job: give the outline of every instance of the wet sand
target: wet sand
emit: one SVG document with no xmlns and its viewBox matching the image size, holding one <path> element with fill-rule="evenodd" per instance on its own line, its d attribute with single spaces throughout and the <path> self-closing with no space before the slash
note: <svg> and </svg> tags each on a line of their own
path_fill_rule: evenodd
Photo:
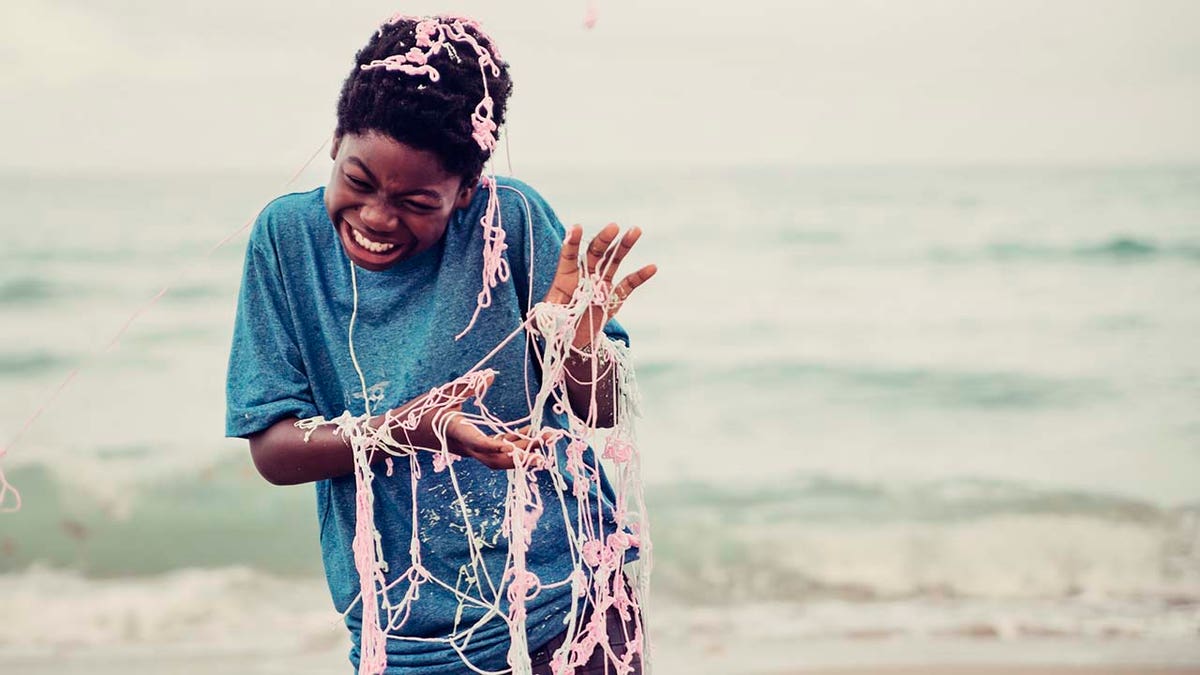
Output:
<svg viewBox="0 0 1200 675">
<path fill-rule="evenodd" d="M 1151 644 L 1071 643 L 1066 642 L 1003 644 L 909 642 L 894 644 L 841 641 L 830 643 L 779 641 L 732 645 L 720 651 L 666 641 L 655 651 L 654 668 L 655 675 L 1200 675 L 1200 639 Z M 132 675 L 144 674 L 201 675 L 223 673 L 245 675 L 320 675 L 353 672 L 346 657 L 346 646 L 340 640 L 333 644 L 313 644 L 290 651 L 264 648 L 238 650 L 159 645 L 66 648 L 0 647 L 0 673 L 31 675 Z"/>
<path fill-rule="evenodd" d="M 1129 665 L 1115 666 L 1059 666 L 1013 665 L 1005 666 L 964 664 L 960 665 L 900 666 L 895 667 L 883 666 L 863 668 L 830 668 L 802 669 L 773 675 L 1200 675 L 1200 667 L 1162 667 Z"/>
</svg>

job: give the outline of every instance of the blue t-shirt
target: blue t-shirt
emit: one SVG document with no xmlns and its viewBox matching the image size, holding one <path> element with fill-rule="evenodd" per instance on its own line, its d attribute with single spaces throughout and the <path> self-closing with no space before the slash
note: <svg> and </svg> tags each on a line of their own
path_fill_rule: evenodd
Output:
<svg viewBox="0 0 1200 675">
<path fill-rule="evenodd" d="M 517 180 L 500 178 L 500 223 L 504 230 L 511 280 L 492 289 L 492 305 L 482 311 L 473 329 L 458 342 L 453 338 L 470 322 L 483 281 L 481 219 L 488 190 L 478 189 L 470 206 L 453 214 L 443 238 L 433 247 L 384 271 L 356 270 L 359 301 L 353 341 L 375 414 L 401 405 L 465 373 L 524 321 L 529 307 L 545 296 L 552 280 L 565 230 L 539 194 Z M 244 438 L 284 418 L 332 417 L 365 412 L 361 384 L 350 357 L 347 337 L 353 301 L 349 263 L 323 202 L 324 188 L 277 198 L 258 216 L 248 246 L 228 372 L 226 434 Z M 507 475 L 470 459 L 453 464 L 476 537 L 484 543 L 484 561 L 491 580 L 463 573 L 470 558 L 463 520 L 448 471 L 434 472 L 431 453 L 418 453 L 417 516 L 422 563 L 435 577 L 472 595 L 507 597 L 501 584 L 508 544 L 501 533 Z M 484 614 L 477 606 L 464 605 L 436 583 L 426 582 L 403 625 L 388 632 L 388 668 L 418 668 L 421 673 L 464 673 L 461 656 L 447 643 L 392 639 L 396 636 L 441 638 L 474 625 Z M 350 661 L 358 665 L 361 619 L 358 577 L 351 548 L 355 527 L 355 479 L 351 475 L 315 482 L 324 567 L 336 610 L 342 612 L 355 603 L 346 620 L 353 639 Z M 374 509 L 390 582 L 409 570 L 413 513 L 409 460 L 396 458 L 392 477 L 375 464 Z M 540 384 L 540 374 L 521 334 L 483 366 L 499 371 L 483 403 L 503 421 L 525 417 Z M 526 565 L 545 585 L 565 580 L 573 569 L 560 501 L 548 479 L 537 482 L 545 509 L 532 538 Z M 570 584 L 544 589 L 527 603 L 527 637 L 531 650 L 561 633 L 572 602 Z M 510 642 L 506 622 L 493 616 L 458 645 L 476 667 L 504 669 Z M 604 478 L 592 504 L 601 503 L 601 529 L 612 532 L 612 489 Z M 570 477 L 564 473 L 568 523 L 578 522 Z M 399 604 L 409 586 L 405 580 L 390 590 L 393 605 Z M 609 337 L 629 340 L 616 321 L 605 327 Z M 564 417 L 547 413 L 548 424 L 564 427 Z M 586 462 L 596 464 L 590 450 Z"/>
</svg>

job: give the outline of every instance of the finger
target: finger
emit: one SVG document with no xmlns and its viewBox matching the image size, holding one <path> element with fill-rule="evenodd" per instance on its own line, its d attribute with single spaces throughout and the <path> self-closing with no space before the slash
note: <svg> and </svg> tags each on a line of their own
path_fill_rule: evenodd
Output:
<svg viewBox="0 0 1200 675">
<path fill-rule="evenodd" d="M 461 412 L 461 407 L 457 407 L 444 414 L 438 414 L 434 419 L 434 425 L 442 425 L 444 435 L 451 450 L 459 454 L 466 454 L 470 447 L 486 437 L 475 424 L 471 423 Z"/>
<path fill-rule="evenodd" d="M 495 436 L 511 443 L 513 447 L 510 455 L 515 463 L 520 463 L 524 468 L 538 470 L 547 468 L 550 464 L 544 451 L 547 445 L 547 432 L 544 430 L 536 436 L 532 435 L 532 426 L 527 425 L 517 430 L 499 434 Z"/>
<path fill-rule="evenodd" d="M 607 309 L 610 318 L 618 312 L 625 301 L 635 290 L 655 275 L 657 271 L 657 265 L 650 264 L 624 277 L 614 290 Z"/>
<path fill-rule="evenodd" d="M 562 246 L 554 278 L 545 301 L 556 303 L 567 303 L 573 293 L 578 276 L 579 258 L 579 248 L 582 237 L 582 228 L 576 224 L 567 233 Z"/>
<path fill-rule="evenodd" d="M 560 274 L 567 273 L 578 269 L 578 262 L 579 248 L 582 237 L 582 228 L 578 225 L 574 225 L 567 233 L 562 246 L 557 271 Z"/>
<path fill-rule="evenodd" d="M 515 448 L 520 446 L 515 442 L 493 437 L 484 437 L 477 440 L 471 450 L 479 455 L 504 456 L 511 455 Z"/>
<path fill-rule="evenodd" d="M 527 434 L 531 430 L 527 427 L 519 437 L 521 442 L 517 443 L 513 455 L 514 461 L 519 463 L 527 469 L 539 470 L 549 468 L 552 464 L 551 460 L 547 455 L 547 448 L 546 439 L 542 433 L 535 437 Z"/>
<path fill-rule="evenodd" d="M 619 227 L 614 223 L 610 223 L 600 230 L 587 247 L 585 271 L 590 274 L 601 269 L 601 264 L 608 252 L 619 231 Z"/>
<path fill-rule="evenodd" d="M 494 437 L 515 444 L 526 445 L 535 440 L 522 430 L 519 430 L 515 432 L 506 432 L 498 434 Z"/>
<path fill-rule="evenodd" d="M 489 468 L 495 470 L 506 470 L 515 468 L 515 462 L 512 456 L 507 454 L 483 454 L 479 455 L 475 455 L 474 458 Z"/>
<path fill-rule="evenodd" d="M 541 452 L 543 445 L 543 440 L 539 437 L 529 436 L 530 427 L 526 427 L 516 432 L 508 432 L 497 436 L 510 445 L 510 453 L 515 456 L 519 456 L 523 458 L 530 458 L 531 462 L 525 462 L 527 466 L 531 464 L 539 468 L 544 464 Z"/>
<path fill-rule="evenodd" d="M 485 371 L 480 378 L 474 373 L 478 371 L 473 371 L 463 376 L 464 377 L 471 376 L 467 383 L 467 395 L 482 398 L 484 394 L 490 387 L 494 381 L 495 375 L 495 371 Z"/>
<path fill-rule="evenodd" d="M 609 258 L 604 262 L 603 276 L 604 280 L 610 283 L 615 275 L 617 269 L 625 257 L 634 245 L 639 239 L 642 233 L 641 228 L 635 227 L 626 232 L 621 238 L 617 246 L 612 249 Z"/>
<path fill-rule="evenodd" d="M 492 469 L 510 469 L 515 467 L 513 454 L 517 446 L 513 443 L 496 438 L 483 437 L 476 440 L 470 448 L 470 455 Z"/>
<path fill-rule="evenodd" d="M 531 446 L 532 439 L 526 436 L 514 433 L 503 433 L 492 437 L 501 444 L 510 452 L 515 448 L 525 449 Z"/>
</svg>

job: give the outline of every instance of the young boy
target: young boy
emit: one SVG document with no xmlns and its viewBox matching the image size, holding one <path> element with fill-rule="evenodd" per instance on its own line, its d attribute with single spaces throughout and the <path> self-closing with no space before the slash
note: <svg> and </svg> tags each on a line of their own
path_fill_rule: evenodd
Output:
<svg viewBox="0 0 1200 675">
<path fill-rule="evenodd" d="M 484 365 L 496 371 L 483 401 L 431 409 L 429 392 L 463 376 L 525 323 L 535 302 L 566 305 L 579 285 L 602 280 L 613 289 L 608 303 L 590 306 L 579 321 L 565 365 L 570 414 L 599 426 L 612 425 L 619 381 L 612 363 L 596 367 L 602 336 L 627 342 L 623 328 L 610 319 L 631 292 L 656 272 L 649 265 L 615 282 L 614 272 L 640 234 L 608 225 L 580 253 L 581 230 L 567 233 L 540 195 L 516 180 L 480 178 L 503 121 L 512 81 L 490 38 L 468 19 L 452 17 L 396 17 L 384 24 L 359 53 L 338 99 L 332 173 L 327 187 L 275 199 L 258 217 L 248 247 L 228 373 L 227 435 L 249 439 L 253 461 L 264 478 L 277 485 L 315 482 L 324 566 L 334 605 L 344 615 L 353 640 L 350 659 L 358 668 L 363 652 L 364 617 L 378 616 L 386 638 L 386 672 L 454 673 L 508 669 L 510 628 L 497 604 L 508 607 L 502 574 L 512 559 L 504 523 L 508 468 L 540 444 L 512 428 L 496 430 L 470 421 L 482 406 L 498 420 L 527 421 L 543 375 L 522 334 L 505 344 Z M 572 595 L 572 571 L 579 569 L 567 524 L 597 519 L 601 537 L 619 531 L 612 489 L 600 470 L 594 506 L 585 514 L 547 478 L 531 483 L 545 507 L 531 536 L 524 564 L 538 581 L 525 597 L 525 630 L 534 673 L 549 673 L 554 650 L 585 624 L 590 608 Z M 421 451 L 393 463 L 388 452 L 375 452 L 367 459 L 377 472 L 368 486 L 386 580 L 385 601 L 379 612 L 365 612 L 360 597 L 360 565 L 352 546 L 361 514 L 353 450 L 332 427 L 300 428 L 300 420 L 356 415 L 372 430 L 419 408 L 419 424 L 394 435 L 396 443 Z M 603 616 L 605 640 L 575 658 L 576 673 L 605 672 L 640 640 L 640 616 L 613 606 Z M 442 426 L 446 449 L 462 458 L 449 472 L 434 463 L 443 444 L 434 426 Z M 546 410 L 546 426 L 566 429 L 568 410 Z M 585 619 L 569 633 L 566 619 L 582 610 Z M 640 673 L 639 645 L 624 662 Z M 623 562 L 636 558 L 636 545 L 621 554 Z M 600 469 L 590 448 L 583 461 Z"/>
</svg>

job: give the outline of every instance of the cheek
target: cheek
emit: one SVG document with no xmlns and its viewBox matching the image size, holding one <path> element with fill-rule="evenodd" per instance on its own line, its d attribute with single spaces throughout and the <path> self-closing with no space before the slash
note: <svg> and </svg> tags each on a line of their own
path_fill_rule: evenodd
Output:
<svg viewBox="0 0 1200 675">
<path fill-rule="evenodd" d="M 438 241 L 445 235 L 448 225 L 448 219 L 432 218 L 427 221 L 422 222 L 419 226 L 420 230 L 417 234 L 418 238 L 425 244 L 430 245 Z"/>
<path fill-rule="evenodd" d="M 325 195 L 325 204 L 327 209 L 332 217 L 336 216 L 339 212 L 345 209 L 347 204 L 345 197 L 340 190 L 327 188 Z"/>
</svg>

